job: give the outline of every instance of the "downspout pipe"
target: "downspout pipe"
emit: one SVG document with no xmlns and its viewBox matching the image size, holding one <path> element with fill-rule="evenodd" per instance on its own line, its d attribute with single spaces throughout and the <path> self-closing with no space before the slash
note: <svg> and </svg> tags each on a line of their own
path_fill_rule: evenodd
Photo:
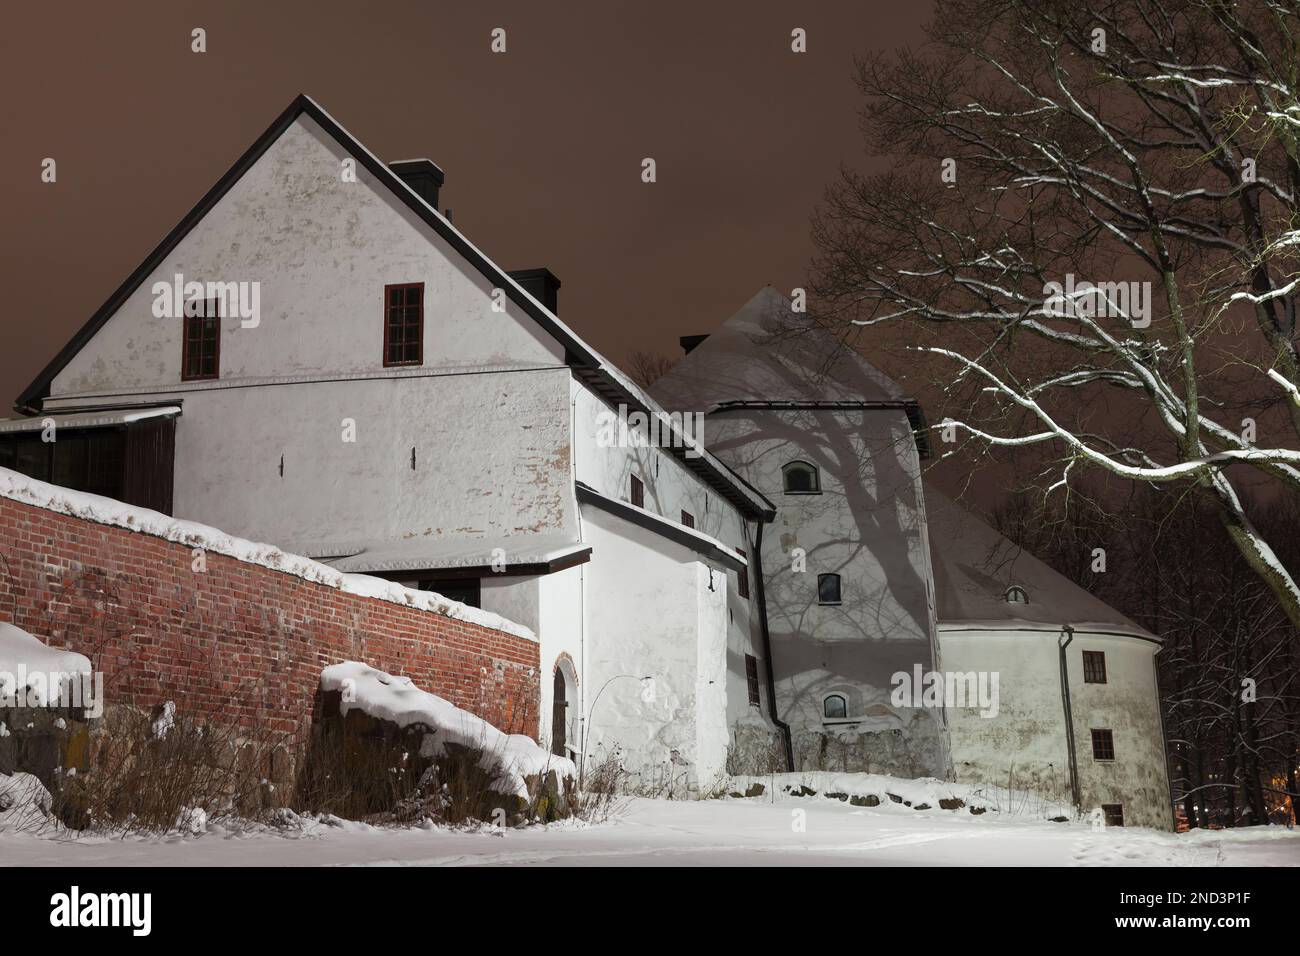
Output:
<svg viewBox="0 0 1300 956">
<path fill-rule="evenodd" d="M 1074 637 L 1074 630 L 1071 625 L 1065 624 L 1058 640 L 1061 694 L 1065 724 L 1070 781 L 1073 804 L 1078 811 L 1081 802 L 1078 775 L 1075 735 L 1073 723 L 1067 659 L 1066 652 Z"/>
<path fill-rule="evenodd" d="M 765 581 L 761 557 L 764 522 L 758 521 L 756 539 L 753 557 L 754 573 L 754 582 L 757 588 L 758 608 L 765 666 L 765 672 L 770 718 L 782 733 L 788 770 L 794 772 L 794 764 L 791 729 L 788 724 L 780 719 L 777 709 L 772 653 L 765 594 Z"/>
</svg>

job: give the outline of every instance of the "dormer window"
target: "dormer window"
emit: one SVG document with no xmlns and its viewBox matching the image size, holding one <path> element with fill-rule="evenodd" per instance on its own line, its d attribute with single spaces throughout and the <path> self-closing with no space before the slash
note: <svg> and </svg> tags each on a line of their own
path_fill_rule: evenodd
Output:
<svg viewBox="0 0 1300 956">
<path fill-rule="evenodd" d="M 1005 591 L 1005 599 L 1007 603 L 1025 605 L 1029 603 L 1027 592 L 1024 588 L 1018 585 L 1012 585 Z"/>
<path fill-rule="evenodd" d="M 819 472 L 815 466 L 805 461 L 797 460 L 788 463 L 782 467 L 784 494 L 820 494 Z"/>
<path fill-rule="evenodd" d="M 385 311 L 383 363 L 385 367 L 421 365 L 423 360 L 422 335 L 423 331 L 423 283 L 385 285 Z"/>
</svg>

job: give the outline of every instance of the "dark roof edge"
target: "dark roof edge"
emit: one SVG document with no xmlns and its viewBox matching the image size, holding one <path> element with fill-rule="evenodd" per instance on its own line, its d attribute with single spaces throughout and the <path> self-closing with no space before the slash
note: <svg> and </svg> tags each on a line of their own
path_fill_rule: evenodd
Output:
<svg viewBox="0 0 1300 956">
<path fill-rule="evenodd" d="M 929 458 L 931 451 L 928 428 L 923 409 L 917 399 L 899 399 L 847 401 L 832 401 L 735 400 L 718 403 L 709 410 L 711 414 L 746 408 L 760 408 L 778 410 L 885 410 L 900 409 L 905 412 L 913 429 L 921 458 Z"/>
<path fill-rule="evenodd" d="M 587 548 L 546 561 L 526 562 L 513 565 L 507 564 L 505 571 L 498 571 L 489 564 L 481 565 L 468 565 L 439 568 L 396 568 L 342 573 L 353 573 L 393 580 L 417 577 L 452 579 L 497 578 L 524 576 L 541 576 L 551 574 L 589 562 L 591 558 L 592 547 Z"/>
<path fill-rule="evenodd" d="M 48 393 L 51 382 L 166 256 L 212 208 L 303 111 L 314 105 L 304 94 L 300 94 L 273 122 L 165 237 L 55 356 L 17 398 L 14 408 L 21 414 L 39 414 L 38 404 Z"/>
<path fill-rule="evenodd" d="M 667 518 L 649 513 L 630 504 L 606 496 L 580 481 L 575 481 L 575 488 L 579 502 L 590 504 L 697 553 L 714 560 L 733 570 L 739 571 L 747 567 L 747 563 L 725 547 L 714 545 L 702 539 L 701 533 L 693 533 L 683 526 L 676 525 Z"/>
<path fill-rule="evenodd" d="M 48 395 L 51 382 L 163 259 L 302 113 L 306 113 L 330 136 L 483 275 L 505 290 L 510 299 L 565 348 L 567 364 L 580 366 L 634 409 L 652 413 L 651 407 L 605 368 L 603 358 L 531 297 L 506 272 L 490 260 L 412 190 L 385 163 L 377 158 L 307 95 L 300 93 L 175 227 L 19 396 L 14 407 L 21 414 L 37 414 L 39 402 Z M 769 521 L 775 512 L 770 502 L 709 455 L 695 460 L 697 472 L 749 516 Z"/>
</svg>

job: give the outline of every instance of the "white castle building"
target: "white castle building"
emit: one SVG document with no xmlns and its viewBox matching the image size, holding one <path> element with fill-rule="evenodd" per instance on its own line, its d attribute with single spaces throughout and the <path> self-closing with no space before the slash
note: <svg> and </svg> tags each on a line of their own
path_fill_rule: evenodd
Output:
<svg viewBox="0 0 1300 956">
<path fill-rule="evenodd" d="M 831 339 L 799 330 L 784 298 L 764 289 L 647 394 L 557 318 L 559 281 L 545 269 L 505 272 L 438 211 L 442 171 L 428 159 L 382 163 L 307 96 L 298 96 L 17 399 L 22 418 L 0 423 L 0 466 L 191 519 L 354 570 L 438 591 L 528 625 L 540 641 L 542 733 L 553 749 L 591 762 L 615 753 L 644 788 L 707 792 L 728 772 L 795 768 L 861 770 L 1033 787 L 1128 823 L 1171 824 L 1151 635 L 1010 544 L 921 481 L 922 413 L 892 382 Z M 612 423 L 667 411 L 704 413 L 703 448 L 676 418 L 654 446 L 625 440 Z M 900 681 L 939 672 L 972 675 L 973 700 L 900 699 Z M 40 442 L 48 418 L 57 424 L 58 442 Z"/>
</svg>

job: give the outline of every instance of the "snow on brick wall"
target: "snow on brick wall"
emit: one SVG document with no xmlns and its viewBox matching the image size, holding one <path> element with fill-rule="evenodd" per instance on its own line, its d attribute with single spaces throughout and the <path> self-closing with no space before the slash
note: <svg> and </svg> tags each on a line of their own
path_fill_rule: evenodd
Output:
<svg viewBox="0 0 1300 956">
<path fill-rule="evenodd" d="M 538 734 L 538 643 L 524 636 L 430 610 L 354 593 L 209 550 L 204 572 L 192 570 L 194 555 L 190 545 L 53 511 L 0 496 L 0 621 L 10 621 L 57 647 L 84 653 L 105 676 L 106 705 L 129 704 L 149 709 L 166 699 L 195 714 L 215 714 L 293 734 L 307 728 L 323 667 L 353 659 L 402 676 L 510 733 Z"/>
</svg>

